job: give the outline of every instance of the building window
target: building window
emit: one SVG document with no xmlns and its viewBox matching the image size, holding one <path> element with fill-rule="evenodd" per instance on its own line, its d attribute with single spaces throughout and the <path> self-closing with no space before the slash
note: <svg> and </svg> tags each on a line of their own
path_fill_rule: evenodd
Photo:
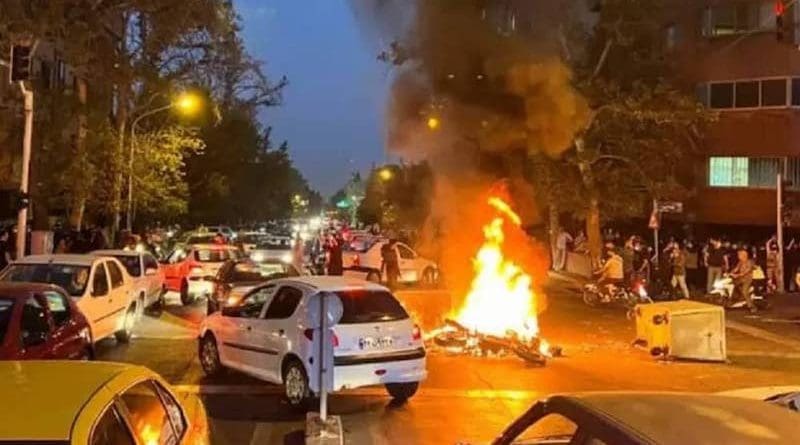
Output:
<svg viewBox="0 0 800 445">
<path fill-rule="evenodd" d="M 787 84 L 786 79 L 770 79 L 761 81 L 761 106 L 787 106 Z"/>
<path fill-rule="evenodd" d="M 735 82 L 735 102 L 734 106 L 737 108 L 754 108 L 759 106 L 759 81 L 749 81 L 745 82 Z"/>
<path fill-rule="evenodd" d="M 704 12 L 703 34 L 708 37 L 715 37 L 761 31 L 771 30 L 774 25 L 774 14 L 773 9 L 774 1 L 764 0 L 755 2 L 743 2 L 723 4 L 706 8 Z"/>
<path fill-rule="evenodd" d="M 709 105 L 711 108 L 718 109 L 733 108 L 734 102 L 734 84 L 731 82 L 727 83 L 714 83 L 710 84 L 710 92 Z"/>
<path fill-rule="evenodd" d="M 711 157 L 709 160 L 709 185 L 712 187 L 747 187 L 748 164 L 747 158 L 741 157 Z"/>
<path fill-rule="evenodd" d="M 708 85 L 708 93 L 704 93 L 700 86 L 697 87 L 697 94 L 702 98 L 702 94 L 708 94 L 708 106 L 713 109 L 749 109 L 767 107 L 786 107 L 789 102 L 787 87 L 787 78 L 758 79 L 723 82 L 713 82 Z M 800 77 L 798 81 L 792 80 L 791 92 L 792 96 L 792 105 L 800 106 Z"/>
<path fill-rule="evenodd" d="M 708 185 L 712 187 L 775 188 L 777 172 L 782 172 L 783 158 L 775 157 L 759 157 L 755 158 L 739 157 L 710 157 L 709 164 Z"/>
</svg>

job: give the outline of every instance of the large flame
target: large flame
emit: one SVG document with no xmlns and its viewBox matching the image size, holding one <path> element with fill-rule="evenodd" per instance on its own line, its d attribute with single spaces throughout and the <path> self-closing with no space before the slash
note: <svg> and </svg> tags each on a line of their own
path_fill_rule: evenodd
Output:
<svg viewBox="0 0 800 445">
<path fill-rule="evenodd" d="M 507 224 L 513 224 L 513 230 L 519 230 L 521 220 L 508 203 L 496 196 L 488 198 L 488 203 L 496 214 L 483 229 L 485 239 L 473 261 L 475 272 L 470 289 L 461 308 L 455 314 L 455 320 L 467 328 L 485 334 L 506 337 L 511 330 L 519 338 L 526 341 L 538 337 L 539 331 L 536 302 L 536 296 L 533 290 L 531 276 L 521 267 L 504 255 L 503 245 L 506 237 L 504 230 Z"/>
</svg>

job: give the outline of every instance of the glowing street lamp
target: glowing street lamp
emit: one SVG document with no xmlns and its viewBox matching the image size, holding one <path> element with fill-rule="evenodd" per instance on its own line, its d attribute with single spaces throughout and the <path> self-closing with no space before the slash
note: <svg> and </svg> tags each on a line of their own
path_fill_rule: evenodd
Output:
<svg viewBox="0 0 800 445">
<path fill-rule="evenodd" d="M 429 117 L 427 121 L 427 125 L 430 130 L 437 130 L 440 126 L 441 122 L 440 122 L 439 118 L 432 116 L 430 117 Z"/>
<path fill-rule="evenodd" d="M 386 182 L 390 181 L 393 177 L 393 172 L 388 168 L 382 168 L 378 173 L 379 179 L 382 181 Z"/>
<path fill-rule="evenodd" d="M 129 233 L 132 229 L 133 187 L 133 171 L 134 159 L 136 147 L 136 128 L 138 124 L 143 118 L 171 109 L 175 109 L 183 115 L 189 116 L 197 113 L 200 109 L 202 105 L 202 100 L 197 94 L 189 92 L 182 92 L 172 101 L 168 104 L 143 113 L 134 120 L 131 126 L 131 137 L 129 154 L 128 177 L 128 192 L 126 222 L 126 227 Z"/>
</svg>

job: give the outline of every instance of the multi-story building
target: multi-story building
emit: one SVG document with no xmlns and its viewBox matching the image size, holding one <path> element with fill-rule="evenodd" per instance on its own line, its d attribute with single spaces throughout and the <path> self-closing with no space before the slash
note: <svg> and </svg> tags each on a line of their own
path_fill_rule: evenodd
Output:
<svg viewBox="0 0 800 445">
<path fill-rule="evenodd" d="M 687 216 L 690 221 L 717 224 L 774 225 L 776 220 L 776 182 L 779 171 L 788 181 L 788 190 L 800 191 L 800 45 L 800 34 L 797 27 L 800 22 L 800 5 L 785 7 L 783 2 L 772 0 L 673 0 L 669 3 L 671 19 L 665 26 L 665 41 L 682 81 L 688 86 L 694 85 L 701 102 L 718 113 L 719 118 L 707 131 L 701 162 L 696 165 L 697 193 L 689 204 Z M 783 11 L 783 27 L 778 31 L 776 14 Z"/>
</svg>

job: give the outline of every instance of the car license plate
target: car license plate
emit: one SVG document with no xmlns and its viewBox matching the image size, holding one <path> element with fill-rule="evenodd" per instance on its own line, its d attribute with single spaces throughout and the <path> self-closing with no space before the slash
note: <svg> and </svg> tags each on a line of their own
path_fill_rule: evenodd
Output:
<svg viewBox="0 0 800 445">
<path fill-rule="evenodd" d="M 388 348 L 393 346 L 393 338 L 388 336 L 384 337 L 363 337 L 359 338 L 359 347 L 361 350 L 370 349 L 383 349 Z"/>
</svg>

